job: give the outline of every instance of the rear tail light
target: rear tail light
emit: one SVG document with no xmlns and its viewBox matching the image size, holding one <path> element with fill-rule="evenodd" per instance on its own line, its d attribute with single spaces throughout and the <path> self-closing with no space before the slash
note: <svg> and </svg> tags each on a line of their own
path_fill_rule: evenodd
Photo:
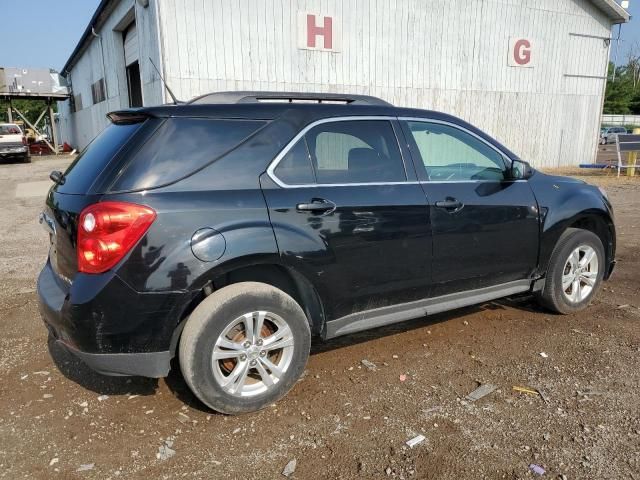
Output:
<svg viewBox="0 0 640 480">
<path fill-rule="evenodd" d="M 104 272 L 115 266 L 132 248 L 147 231 L 156 218 L 155 210 L 145 206 L 122 202 L 103 202 L 89 206 L 82 211 L 79 218 L 77 251 L 78 267 L 79 272 L 98 274 Z"/>
<path fill-rule="evenodd" d="M 27 144 L 27 140 L 26 136 L 23 136 L 22 139 L 22 143 L 25 147 Z"/>
</svg>

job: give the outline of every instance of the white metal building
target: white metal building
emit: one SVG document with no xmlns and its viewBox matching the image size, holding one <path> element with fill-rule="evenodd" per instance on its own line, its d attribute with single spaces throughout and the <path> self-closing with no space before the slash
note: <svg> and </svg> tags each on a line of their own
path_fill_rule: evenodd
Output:
<svg viewBox="0 0 640 480">
<path fill-rule="evenodd" d="M 154 105 L 171 101 L 149 59 L 155 63 L 178 98 L 185 100 L 211 91 L 239 90 L 318 91 L 372 94 L 398 105 L 440 110 L 462 117 L 491 134 L 536 166 L 574 165 L 594 160 L 606 79 L 612 25 L 628 21 L 628 13 L 612 0 L 103 0 L 63 70 L 73 90 L 73 99 L 61 104 L 62 140 L 82 149 L 107 125 L 106 112 L 137 105 Z"/>
</svg>

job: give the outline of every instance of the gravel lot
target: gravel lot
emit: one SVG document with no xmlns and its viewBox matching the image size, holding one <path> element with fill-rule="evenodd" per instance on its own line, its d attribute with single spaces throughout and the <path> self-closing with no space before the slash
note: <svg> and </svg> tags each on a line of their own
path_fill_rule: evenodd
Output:
<svg viewBox="0 0 640 480">
<path fill-rule="evenodd" d="M 527 298 L 500 301 L 315 345 L 305 376 L 283 401 L 260 412 L 239 417 L 226 417 L 207 410 L 188 391 L 175 364 L 168 379 L 114 378 L 97 375 L 53 345 L 48 345 L 46 331 L 38 315 L 35 291 L 36 276 L 47 255 L 48 238 L 36 221 L 43 199 L 48 172 L 65 167 L 70 158 L 42 158 L 29 165 L 0 165 L 0 245 L 0 351 L 0 478 L 84 479 L 127 478 L 279 478 L 288 462 L 297 460 L 292 478 L 503 478 L 512 479 L 533 477 L 529 464 L 543 466 L 547 478 L 590 479 L 640 479 L 640 214 L 640 179 L 617 179 L 595 171 L 587 180 L 606 186 L 616 209 L 619 242 L 617 271 L 593 305 L 580 315 L 561 317 L 542 311 Z M 485 382 L 498 388 L 477 402 L 465 401 L 465 396 Z M 543 396 L 513 391 L 514 385 L 542 391 Z M 410 449 L 405 442 L 421 433 L 427 439 Z M 361 363 L 365 359 L 377 365 L 374 371 Z"/>
</svg>

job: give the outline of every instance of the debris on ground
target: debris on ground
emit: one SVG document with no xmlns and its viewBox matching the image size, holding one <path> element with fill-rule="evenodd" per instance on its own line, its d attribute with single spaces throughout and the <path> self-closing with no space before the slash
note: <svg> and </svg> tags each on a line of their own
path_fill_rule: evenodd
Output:
<svg viewBox="0 0 640 480">
<path fill-rule="evenodd" d="M 539 396 L 539 392 L 536 390 L 525 387 L 517 386 L 513 386 L 513 390 L 522 393 L 531 394 L 529 395 Z"/>
<path fill-rule="evenodd" d="M 425 436 L 420 434 L 406 442 L 406 445 L 412 448 L 426 440 Z"/>
<path fill-rule="evenodd" d="M 98 401 L 104 401 L 108 399 L 110 397 L 107 395 L 101 395 L 97 397 Z"/>
<path fill-rule="evenodd" d="M 546 472 L 544 468 L 539 465 L 535 464 L 530 464 L 529 467 L 529 469 L 533 472 L 538 475 L 544 475 L 545 471 Z"/>
<path fill-rule="evenodd" d="M 178 415 L 178 420 L 179 422 L 184 424 L 189 422 L 191 421 L 190 417 L 182 412 L 179 412 Z"/>
<path fill-rule="evenodd" d="M 483 384 L 476 389 L 465 397 L 466 400 L 470 402 L 474 402 L 488 395 L 497 389 L 496 385 L 486 383 L 488 384 Z"/>
<path fill-rule="evenodd" d="M 156 458 L 162 461 L 166 460 L 172 457 L 176 454 L 176 451 L 171 448 L 174 442 L 174 437 L 168 437 L 158 449 L 158 453 L 156 453 Z"/>
<path fill-rule="evenodd" d="M 548 358 L 548 354 L 544 352 L 540 352 L 540 354 L 539 355 L 544 358 Z"/>
<path fill-rule="evenodd" d="M 92 470 L 95 466 L 95 463 L 90 463 L 92 464 L 85 464 L 79 465 L 81 466 L 76 469 L 76 472 L 80 472 Z"/>
<path fill-rule="evenodd" d="M 403 374 L 402 373 L 399 377 L 400 382 L 405 382 L 407 378 L 407 375 Z"/>
<path fill-rule="evenodd" d="M 377 370 L 377 365 L 372 362 L 366 359 L 362 359 L 364 360 L 361 360 L 361 364 L 367 368 L 368 370 L 375 371 Z"/>
<path fill-rule="evenodd" d="M 52 466 L 58 463 L 59 462 L 59 458 L 57 457 L 55 457 L 51 459 L 49 463 L 49 466 Z"/>
<path fill-rule="evenodd" d="M 546 403 L 548 404 L 550 403 L 548 398 L 542 390 L 519 386 L 514 386 L 512 387 L 513 391 L 514 391 L 531 395 L 538 396 Z"/>
<path fill-rule="evenodd" d="M 548 404 L 550 403 L 549 399 L 545 393 L 541 389 L 537 389 L 537 391 L 540 396 L 545 403 Z"/>
<path fill-rule="evenodd" d="M 292 475 L 295 471 L 296 469 L 297 463 L 296 459 L 293 459 L 287 463 L 282 472 L 282 476 L 288 477 Z"/>
</svg>

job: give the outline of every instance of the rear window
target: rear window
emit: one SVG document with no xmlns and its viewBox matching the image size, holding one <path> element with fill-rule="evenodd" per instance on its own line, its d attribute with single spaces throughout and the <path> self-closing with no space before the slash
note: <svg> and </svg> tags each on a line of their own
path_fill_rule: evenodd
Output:
<svg viewBox="0 0 640 480">
<path fill-rule="evenodd" d="M 0 125 L 0 135 L 10 135 L 17 134 L 21 135 L 22 133 L 21 129 L 16 125 L 10 124 L 6 124 L 4 125 Z"/>
<path fill-rule="evenodd" d="M 265 121 L 247 120 L 184 118 L 169 118 L 140 150 L 129 163 L 125 170 L 112 187 L 112 191 L 120 191 L 148 189 L 172 183 L 187 176 L 219 158 L 231 150 L 264 125 Z"/>
<path fill-rule="evenodd" d="M 65 182 L 57 187 L 57 192 L 72 194 L 86 194 L 94 181 L 124 144 L 128 142 L 133 135 L 140 127 L 142 123 L 122 125 L 112 124 L 102 131 L 83 151 L 68 168 L 65 173 Z"/>
</svg>

